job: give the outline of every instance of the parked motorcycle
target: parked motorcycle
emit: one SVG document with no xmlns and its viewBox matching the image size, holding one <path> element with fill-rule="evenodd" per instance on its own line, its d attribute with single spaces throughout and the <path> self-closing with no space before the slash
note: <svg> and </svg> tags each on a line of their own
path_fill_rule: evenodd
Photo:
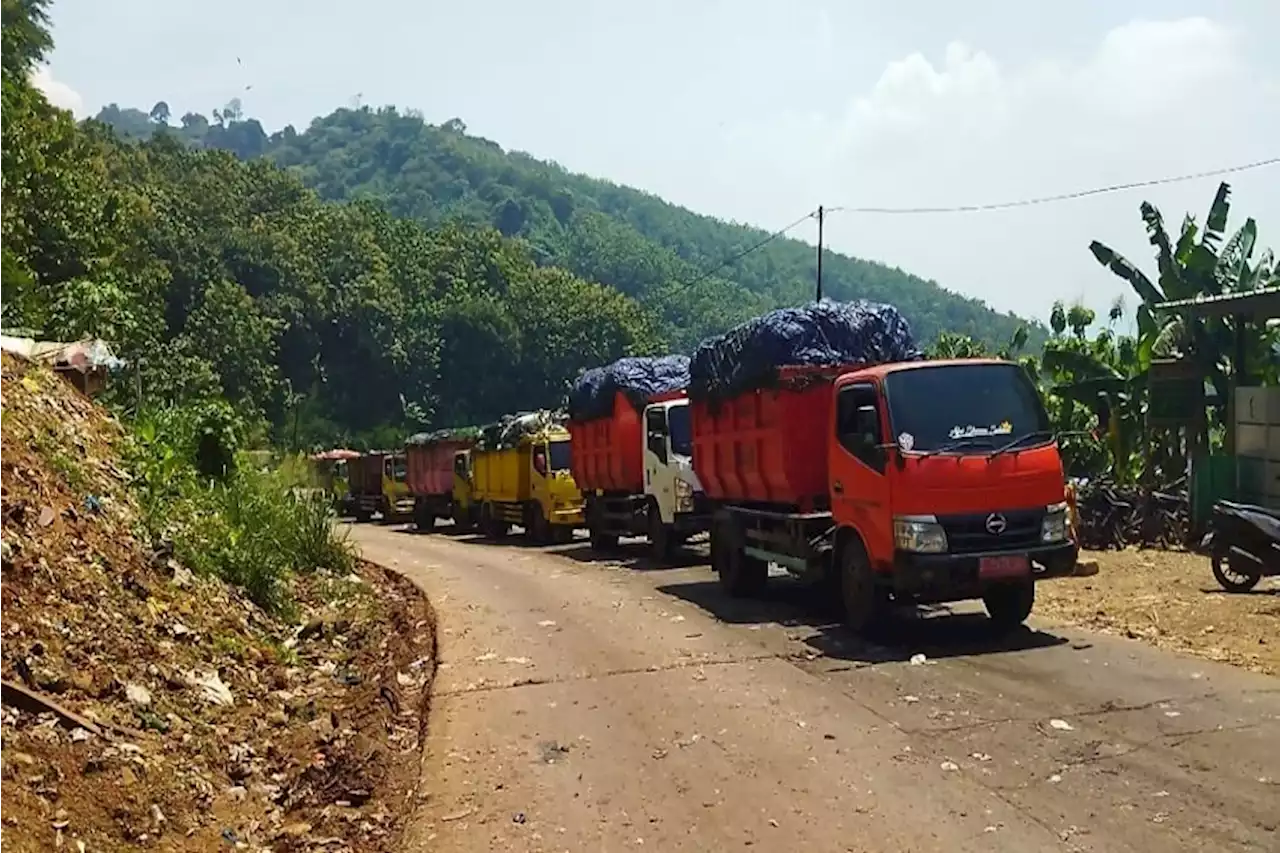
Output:
<svg viewBox="0 0 1280 853">
<path fill-rule="evenodd" d="M 1262 577 L 1280 576 L 1280 514 L 1259 506 L 1223 501 L 1215 503 L 1208 531 L 1201 543 L 1204 550 L 1211 555 L 1213 575 L 1222 587 L 1229 592 L 1246 592 L 1255 587 Z"/>
</svg>

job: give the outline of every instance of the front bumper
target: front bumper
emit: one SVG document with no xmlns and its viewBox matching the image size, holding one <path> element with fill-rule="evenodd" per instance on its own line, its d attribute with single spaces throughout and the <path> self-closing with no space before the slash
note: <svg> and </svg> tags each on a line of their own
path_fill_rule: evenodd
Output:
<svg viewBox="0 0 1280 853">
<path fill-rule="evenodd" d="M 956 554 L 921 554 L 899 551 L 895 553 L 889 580 L 895 595 L 925 602 L 954 601 L 980 597 L 987 588 L 1003 581 L 982 579 L 979 575 L 980 560 L 984 557 L 1027 555 L 1031 562 L 1031 572 L 1027 580 L 1038 581 L 1073 575 L 1079 552 L 1078 545 L 1068 541 L 1015 552 L 991 552 Z"/>
<path fill-rule="evenodd" d="M 552 510 L 549 520 L 550 524 L 560 526 L 573 526 L 578 527 L 585 526 L 585 514 L 583 508 L 579 507 L 577 508 L 562 508 Z"/>
<path fill-rule="evenodd" d="M 711 514 L 699 514 L 695 511 L 690 513 L 676 513 L 672 524 L 676 532 L 683 534 L 694 534 L 709 531 L 711 522 Z"/>
</svg>

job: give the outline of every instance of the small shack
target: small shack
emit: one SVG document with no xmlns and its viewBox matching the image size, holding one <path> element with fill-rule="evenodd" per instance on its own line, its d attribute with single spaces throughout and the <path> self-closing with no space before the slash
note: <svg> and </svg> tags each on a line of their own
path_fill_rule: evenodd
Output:
<svg viewBox="0 0 1280 853">
<path fill-rule="evenodd" d="M 1280 509 L 1280 387 L 1268 387 L 1255 384 L 1256 371 L 1261 366 L 1248 363 L 1245 331 L 1248 326 L 1264 325 L 1280 316 L 1280 285 L 1270 285 L 1252 290 L 1164 302 L 1153 306 L 1157 311 L 1181 313 L 1189 317 L 1232 317 L 1235 327 L 1232 385 L 1227 401 L 1225 452 L 1194 461 L 1191 485 L 1192 526 L 1198 529 L 1207 518 L 1216 500 L 1228 498 Z"/>
<path fill-rule="evenodd" d="M 107 343 L 99 339 L 87 337 L 75 342 L 40 341 L 32 337 L 0 335 L 0 348 L 31 361 L 48 365 L 85 395 L 92 398 L 104 389 L 108 373 L 123 366 L 124 362 L 115 355 Z"/>
</svg>

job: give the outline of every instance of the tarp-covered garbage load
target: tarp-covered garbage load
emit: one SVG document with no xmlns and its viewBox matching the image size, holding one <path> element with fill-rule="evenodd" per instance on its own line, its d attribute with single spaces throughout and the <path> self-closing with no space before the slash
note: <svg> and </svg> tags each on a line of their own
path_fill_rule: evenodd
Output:
<svg viewBox="0 0 1280 853">
<path fill-rule="evenodd" d="M 776 384 L 781 366 L 812 366 L 867 365 L 918 359 L 921 355 L 905 319 L 894 306 L 861 300 L 850 302 L 824 300 L 800 307 L 779 309 L 748 321 L 719 336 L 704 341 L 695 351 L 690 364 L 690 397 L 711 400 L 723 399 Z"/>
<path fill-rule="evenodd" d="M 656 396 L 688 388 L 690 359 L 682 354 L 657 357 L 625 357 L 607 365 L 590 369 L 581 374 L 571 389 L 568 398 L 568 415 L 571 420 L 581 422 L 607 417 L 612 415 L 616 393 L 621 392 L 638 411 Z"/>
<path fill-rule="evenodd" d="M 406 441 L 407 445 L 429 445 L 443 442 L 472 443 L 481 434 L 481 428 L 472 426 L 443 428 L 432 431 L 419 433 L 410 436 Z"/>
<path fill-rule="evenodd" d="M 482 428 L 476 443 L 477 448 L 483 450 L 501 449 L 516 446 L 523 437 L 532 435 L 564 425 L 566 418 L 563 412 L 541 411 L 529 412 L 503 416 L 499 421 Z"/>
</svg>

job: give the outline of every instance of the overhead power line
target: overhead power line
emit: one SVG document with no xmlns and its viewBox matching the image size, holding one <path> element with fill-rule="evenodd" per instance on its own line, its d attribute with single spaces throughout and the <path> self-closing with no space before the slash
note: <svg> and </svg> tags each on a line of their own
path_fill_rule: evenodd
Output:
<svg viewBox="0 0 1280 853">
<path fill-rule="evenodd" d="M 1153 186 L 1183 182 L 1241 172 L 1279 164 L 1280 156 L 1258 161 L 1194 173 L 1134 182 L 1110 185 L 1067 193 L 987 204 L 962 205 L 947 207 L 859 207 L 851 206 L 829 207 L 825 209 L 827 213 L 836 212 L 889 215 L 965 213 L 991 211 L 1053 203 Z"/>
<path fill-rule="evenodd" d="M 746 256 L 762 248 L 777 239 L 783 236 L 807 220 L 812 219 L 817 215 L 817 211 L 810 211 L 780 229 L 748 247 L 730 255 L 715 266 L 686 281 L 676 283 L 676 287 L 667 294 L 672 295 L 681 292 L 707 279 Z"/>
</svg>

